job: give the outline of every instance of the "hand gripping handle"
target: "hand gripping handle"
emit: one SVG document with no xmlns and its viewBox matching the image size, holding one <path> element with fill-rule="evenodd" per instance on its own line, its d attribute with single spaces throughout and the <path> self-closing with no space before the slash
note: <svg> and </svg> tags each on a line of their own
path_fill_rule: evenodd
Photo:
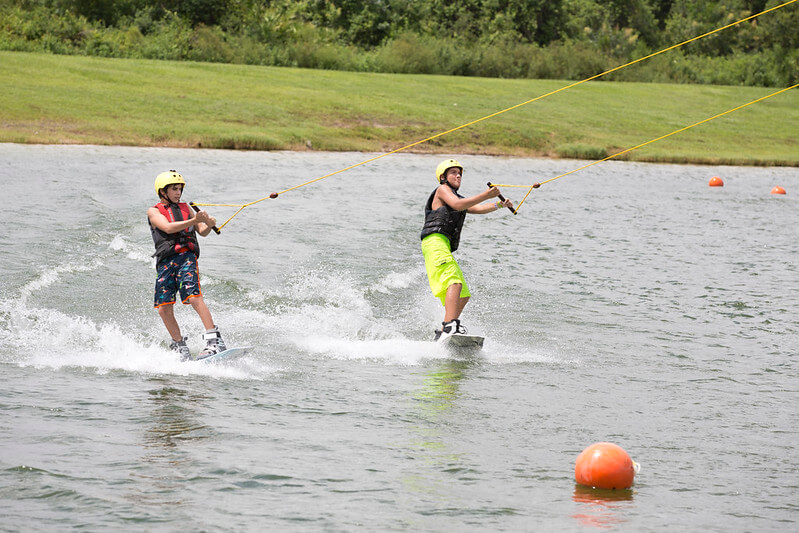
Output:
<svg viewBox="0 0 799 533">
<path fill-rule="evenodd" d="M 200 210 L 201 209 L 192 202 L 189 202 L 189 205 L 196 211 L 194 212 L 199 212 Z M 222 232 L 215 226 L 213 226 L 212 229 L 216 234 L 220 234 Z"/>
<path fill-rule="evenodd" d="M 515 215 L 517 215 L 517 212 L 512 207 L 508 206 L 506 207 Z M 500 193 L 497 197 L 503 202 L 506 200 L 504 196 Z M 487 185 L 490 189 L 494 185 L 490 182 L 488 182 Z"/>
</svg>

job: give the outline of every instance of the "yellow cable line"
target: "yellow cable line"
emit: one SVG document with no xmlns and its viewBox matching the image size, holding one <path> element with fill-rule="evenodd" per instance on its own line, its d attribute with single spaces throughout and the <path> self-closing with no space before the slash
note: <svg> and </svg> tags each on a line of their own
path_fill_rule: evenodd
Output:
<svg viewBox="0 0 799 533">
<path fill-rule="evenodd" d="M 733 112 L 740 109 L 790 90 L 799 87 L 799 83 L 788 87 L 736 107 L 690 125 L 624 150 L 599 160 L 592 162 L 570 171 L 541 182 L 538 184 L 543 185 L 565 176 L 572 174 L 594 165 L 614 158 L 642 147 L 689 129 Z M 529 185 L 499 184 L 492 183 L 492 185 L 499 187 L 510 187 L 529 188 L 529 190 L 522 200 L 515 209 L 517 212 L 534 188 Z"/>
<path fill-rule="evenodd" d="M 194 203 L 199 206 L 216 206 L 239 207 L 237 211 L 217 228 L 220 230 L 245 208 L 263 201 L 269 198 L 276 198 L 281 194 L 303 187 L 393 154 L 403 151 L 423 143 L 427 142 L 486 120 L 579 85 L 598 78 L 666 52 L 680 47 L 700 39 L 794 3 L 798 0 L 789 0 L 784 3 L 695 37 L 606 71 L 577 82 L 572 83 L 539 96 L 445 131 L 368 159 L 284 190 L 245 204 L 234 204 Z"/>
</svg>

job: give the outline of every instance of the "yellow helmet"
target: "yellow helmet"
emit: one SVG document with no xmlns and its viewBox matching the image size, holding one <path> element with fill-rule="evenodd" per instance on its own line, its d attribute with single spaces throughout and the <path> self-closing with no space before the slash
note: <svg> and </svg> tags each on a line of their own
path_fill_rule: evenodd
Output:
<svg viewBox="0 0 799 533">
<path fill-rule="evenodd" d="M 169 171 L 160 173 L 156 178 L 154 185 L 156 194 L 160 196 L 160 190 L 161 190 L 172 184 L 179 184 L 186 185 L 185 181 L 181 175 L 175 170 L 169 170 Z"/>
<path fill-rule="evenodd" d="M 449 159 L 439 163 L 436 169 L 436 177 L 439 183 L 443 183 L 447 171 L 451 168 L 456 167 L 460 169 L 463 174 L 463 166 L 457 161 L 453 159 Z"/>
</svg>

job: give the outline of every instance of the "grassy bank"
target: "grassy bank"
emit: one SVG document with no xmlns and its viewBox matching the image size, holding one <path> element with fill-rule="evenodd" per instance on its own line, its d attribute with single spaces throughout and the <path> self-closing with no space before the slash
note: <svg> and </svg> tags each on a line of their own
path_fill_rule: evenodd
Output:
<svg viewBox="0 0 799 533">
<path fill-rule="evenodd" d="M 382 152 L 392 150 L 520 103 L 567 84 L 549 80 L 511 80 L 415 75 L 374 74 L 218 64 L 114 59 L 5 52 L 0 54 L 0 142 L 159 146 L 273 150 L 346 150 Z M 592 82 L 540 100 L 413 148 L 417 152 L 501 154 L 519 156 L 597 158 L 649 140 L 773 92 L 765 88 Z M 725 164 L 799 165 L 799 93 L 796 89 L 630 153 L 628 160 Z"/>
</svg>

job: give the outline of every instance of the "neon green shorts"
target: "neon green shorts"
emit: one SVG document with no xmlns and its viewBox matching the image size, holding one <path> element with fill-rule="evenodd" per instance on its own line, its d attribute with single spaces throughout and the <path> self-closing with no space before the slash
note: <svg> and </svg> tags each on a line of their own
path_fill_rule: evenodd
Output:
<svg viewBox="0 0 799 533">
<path fill-rule="evenodd" d="M 471 295 L 461 269 L 450 251 L 450 242 L 447 237 L 439 233 L 435 233 L 423 238 L 421 246 L 425 261 L 425 266 L 431 290 L 434 296 L 441 300 L 442 305 L 444 305 L 448 287 L 454 284 L 462 283 L 460 297 L 470 297 Z"/>
</svg>

